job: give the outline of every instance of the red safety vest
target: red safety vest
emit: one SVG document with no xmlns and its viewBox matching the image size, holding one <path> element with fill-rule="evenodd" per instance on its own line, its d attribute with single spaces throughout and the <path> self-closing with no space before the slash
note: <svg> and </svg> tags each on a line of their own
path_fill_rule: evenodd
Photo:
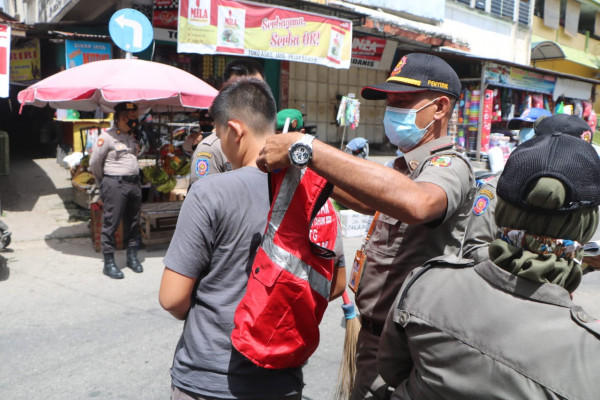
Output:
<svg viewBox="0 0 600 400">
<path fill-rule="evenodd" d="M 231 336 L 233 347 L 259 367 L 276 369 L 302 366 L 317 348 L 319 341 L 319 325 L 328 303 L 333 272 L 334 247 L 337 231 L 337 219 L 331 224 L 321 224 L 316 238 L 317 242 L 311 240 L 311 224 L 328 199 L 332 186 L 312 170 L 291 167 L 278 173 L 270 174 L 273 197 L 266 230 L 261 245 L 258 250 L 250 274 L 246 293 L 237 307 L 234 317 L 234 328 Z M 327 212 L 323 215 L 326 220 L 328 215 L 336 213 L 330 203 Z"/>
</svg>

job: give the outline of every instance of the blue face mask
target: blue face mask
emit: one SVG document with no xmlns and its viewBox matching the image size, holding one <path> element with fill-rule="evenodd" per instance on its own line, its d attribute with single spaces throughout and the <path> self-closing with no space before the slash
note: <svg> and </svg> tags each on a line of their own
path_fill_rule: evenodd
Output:
<svg viewBox="0 0 600 400">
<path fill-rule="evenodd" d="M 418 143 L 422 140 L 429 127 L 433 124 L 434 120 L 424 128 L 418 128 L 415 122 L 417 112 L 418 112 L 435 102 L 438 99 L 435 99 L 418 109 L 406 109 L 391 107 L 387 106 L 383 122 L 386 135 L 392 144 L 398 147 L 401 151 L 405 153 L 416 147 Z"/>
<path fill-rule="evenodd" d="M 535 135 L 535 131 L 533 127 L 524 127 L 526 128 L 522 128 L 519 132 L 519 135 L 520 143 L 522 143 L 534 137 Z"/>
</svg>

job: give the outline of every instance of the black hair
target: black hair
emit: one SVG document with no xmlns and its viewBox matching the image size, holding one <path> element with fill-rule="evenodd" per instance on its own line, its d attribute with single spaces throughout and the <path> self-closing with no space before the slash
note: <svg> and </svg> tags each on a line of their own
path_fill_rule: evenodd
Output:
<svg viewBox="0 0 600 400">
<path fill-rule="evenodd" d="M 260 74 L 263 80 L 265 79 L 264 71 L 262 66 L 258 62 L 251 59 L 243 58 L 245 59 L 237 59 L 230 62 L 226 65 L 224 70 L 223 77 L 224 81 L 228 81 L 232 75 L 241 76 L 247 76 L 251 75 Z"/>
<path fill-rule="evenodd" d="M 224 87 L 213 101 L 209 111 L 211 116 L 215 119 L 215 124 L 221 126 L 227 124 L 228 121 L 235 119 L 242 121 L 251 128 L 253 132 L 258 134 L 269 131 L 275 131 L 277 110 L 275 100 L 269 87 L 264 81 L 254 78 L 249 78 L 233 82 Z"/>
</svg>

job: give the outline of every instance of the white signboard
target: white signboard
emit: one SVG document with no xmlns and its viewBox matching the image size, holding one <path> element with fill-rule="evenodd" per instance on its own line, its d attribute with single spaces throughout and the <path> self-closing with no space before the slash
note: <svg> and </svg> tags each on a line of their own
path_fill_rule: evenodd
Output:
<svg viewBox="0 0 600 400">
<path fill-rule="evenodd" d="M 45 1 L 38 1 L 38 22 L 52 22 L 56 16 L 64 10 L 69 3 L 74 3 L 71 5 L 75 5 L 79 0 L 47 0 Z"/>
<path fill-rule="evenodd" d="M 10 46 L 11 28 L 6 25 L 0 25 L 0 97 L 5 98 L 9 97 L 10 66 Z"/>
</svg>

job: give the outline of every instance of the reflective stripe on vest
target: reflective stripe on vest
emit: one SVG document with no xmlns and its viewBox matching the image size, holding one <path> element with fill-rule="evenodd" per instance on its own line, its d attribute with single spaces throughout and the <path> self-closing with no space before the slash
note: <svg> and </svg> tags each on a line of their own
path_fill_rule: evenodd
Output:
<svg viewBox="0 0 600 400">
<path fill-rule="evenodd" d="M 273 243 L 274 236 L 278 226 L 274 226 L 270 223 L 265 235 L 261 246 L 271 261 L 283 269 L 291 273 L 297 277 L 308 282 L 312 289 L 319 293 L 323 298 L 328 299 L 331 287 L 331 281 L 327 280 L 324 276 L 317 272 L 312 267 Z"/>
<path fill-rule="evenodd" d="M 308 282 L 312 289 L 328 300 L 330 294 L 331 282 L 326 278 L 300 259 L 294 256 L 285 250 L 274 244 L 274 237 L 287 211 L 296 190 L 305 173 L 306 169 L 292 168 L 288 168 L 279 190 L 277 198 L 276 197 L 268 227 L 263 239 L 261 246 L 269 258 L 283 269 Z"/>
</svg>

